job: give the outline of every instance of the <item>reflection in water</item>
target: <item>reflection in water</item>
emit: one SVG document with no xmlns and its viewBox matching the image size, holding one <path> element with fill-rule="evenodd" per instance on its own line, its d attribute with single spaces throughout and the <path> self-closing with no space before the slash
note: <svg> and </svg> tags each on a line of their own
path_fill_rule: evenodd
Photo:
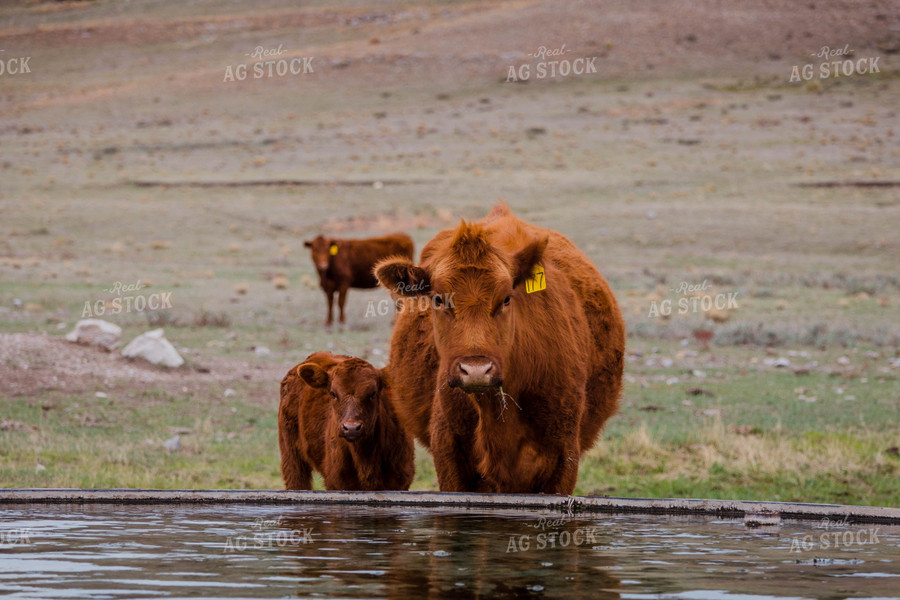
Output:
<svg viewBox="0 0 900 600">
<path fill-rule="evenodd" d="M 812 523 L 790 523 L 762 530 L 747 529 L 740 521 L 685 517 L 582 515 L 504 511 L 350 507 L 233 505 L 172 507 L 46 506 L 0 508 L 0 594 L 23 598 L 236 597 L 397 598 L 699 598 L 707 599 L 805 597 L 897 597 L 900 589 L 900 527 L 839 525 L 833 529 Z"/>
</svg>

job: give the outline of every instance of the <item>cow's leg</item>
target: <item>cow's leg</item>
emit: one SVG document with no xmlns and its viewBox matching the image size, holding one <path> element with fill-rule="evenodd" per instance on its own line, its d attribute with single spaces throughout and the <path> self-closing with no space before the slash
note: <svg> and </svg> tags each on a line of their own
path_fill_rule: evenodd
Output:
<svg viewBox="0 0 900 600">
<path fill-rule="evenodd" d="M 280 427 L 278 432 L 279 444 L 281 452 L 281 470 L 286 490 L 312 490 L 312 469 L 310 465 L 302 456 L 298 446 L 299 433 L 297 427 L 297 420 L 288 421 L 288 427 Z"/>
<path fill-rule="evenodd" d="M 482 478 L 475 465 L 474 448 L 474 431 L 477 424 L 477 413 L 472 409 L 466 414 L 461 415 L 459 410 L 447 411 L 443 410 L 442 402 L 438 399 L 434 405 L 434 414 L 432 415 L 430 436 L 431 446 L 440 492 L 462 492 L 493 491 Z"/>
<path fill-rule="evenodd" d="M 325 325 L 328 326 L 332 325 L 333 319 L 333 313 L 334 291 L 333 289 L 327 289 L 324 291 L 326 296 L 328 305 L 327 310 L 327 316 L 326 320 Z"/>
<path fill-rule="evenodd" d="M 339 295 L 338 300 L 339 308 L 340 316 L 339 314 L 340 323 L 345 323 L 345 306 L 347 294 L 349 287 L 348 285 L 342 285 L 339 289 Z"/>
<path fill-rule="evenodd" d="M 559 457 L 555 469 L 549 478 L 540 489 L 533 490 L 537 493 L 572 495 L 577 481 L 579 461 L 579 454 L 576 448 L 567 448 Z"/>
<path fill-rule="evenodd" d="M 346 444 L 334 443 L 326 439 L 326 454 L 323 477 L 326 490 L 333 491 L 361 491 L 363 488 L 358 476 L 351 453 Z"/>
</svg>

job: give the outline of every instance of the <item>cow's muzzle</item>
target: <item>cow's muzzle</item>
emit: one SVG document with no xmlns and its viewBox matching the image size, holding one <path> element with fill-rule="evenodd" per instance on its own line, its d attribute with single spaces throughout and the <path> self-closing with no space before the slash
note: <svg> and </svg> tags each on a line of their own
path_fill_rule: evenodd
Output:
<svg viewBox="0 0 900 600">
<path fill-rule="evenodd" d="M 450 371 L 449 383 L 450 387 L 459 388 L 468 393 L 483 392 L 502 386 L 502 379 L 499 366 L 489 358 L 482 356 L 460 358 L 456 361 Z"/>
<path fill-rule="evenodd" d="M 356 420 L 346 420 L 341 423 L 339 435 L 349 442 L 354 442 L 362 437 L 364 429 L 362 421 Z"/>
</svg>

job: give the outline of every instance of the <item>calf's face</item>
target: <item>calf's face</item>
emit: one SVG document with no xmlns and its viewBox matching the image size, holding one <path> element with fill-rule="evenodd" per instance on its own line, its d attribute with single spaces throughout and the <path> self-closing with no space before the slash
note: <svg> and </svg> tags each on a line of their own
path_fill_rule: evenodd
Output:
<svg viewBox="0 0 900 600">
<path fill-rule="evenodd" d="M 327 271 L 330 263 L 331 257 L 336 255 L 339 248 L 336 240 L 319 235 L 312 240 L 308 240 L 304 242 L 304 246 L 311 249 L 311 255 L 314 265 L 318 272 L 322 275 Z"/>
<path fill-rule="evenodd" d="M 478 226 L 462 224 L 448 250 L 432 257 L 427 268 L 399 259 L 388 259 L 376 265 L 376 275 L 382 285 L 394 291 L 401 289 L 426 290 L 418 293 L 430 295 L 435 346 L 440 357 L 439 379 L 451 387 L 459 388 L 468 393 L 486 392 L 500 388 L 503 383 L 503 375 L 511 357 L 515 328 L 516 303 L 525 300 L 524 281 L 531 276 L 532 267 L 539 262 L 548 242 L 547 238 L 530 241 L 515 254 L 511 256 L 490 245 L 486 234 Z"/>
<path fill-rule="evenodd" d="M 360 359 L 349 359 L 326 369 L 315 363 L 305 363 L 298 368 L 299 374 L 310 387 L 327 390 L 330 397 L 330 408 L 334 417 L 331 421 L 337 428 L 336 434 L 349 442 L 355 442 L 371 435 L 377 426 L 377 419 L 384 381 L 382 373 L 371 365 Z"/>
</svg>

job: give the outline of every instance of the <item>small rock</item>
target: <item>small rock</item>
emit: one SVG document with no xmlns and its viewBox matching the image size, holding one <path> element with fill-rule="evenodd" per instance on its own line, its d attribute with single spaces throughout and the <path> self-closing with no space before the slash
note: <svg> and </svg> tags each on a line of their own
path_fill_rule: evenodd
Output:
<svg viewBox="0 0 900 600">
<path fill-rule="evenodd" d="M 763 361 L 764 365 L 771 366 L 778 368 L 783 368 L 788 367 L 792 364 L 789 358 L 783 357 L 777 358 L 765 358 Z"/>
<path fill-rule="evenodd" d="M 36 464 L 35 469 L 36 472 L 41 472 L 46 470 L 46 468 L 44 465 L 40 464 Z"/>
<path fill-rule="evenodd" d="M 231 388 L 227 388 L 224 392 L 223 397 L 228 398 L 236 395 L 236 391 L 235 390 Z"/>
<path fill-rule="evenodd" d="M 163 445 L 165 449 L 170 452 L 176 452 L 180 450 L 181 446 L 180 435 L 176 435 L 171 438 L 165 441 Z"/>
<path fill-rule="evenodd" d="M 849 358 L 845 356 L 841 356 L 836 359 L 837 364 L 844 365 L 848 365 L 850 364 L 850 360 Z"/>
<path fill-rule="evenodd" d="M 674 362 L 671 358 L 665 357 L 660 360 L 660 365 L 665 368 L 669 368 L 673 366 Z"/>
<path fill-rule="evenodd" d="M 77 322 L 73 331 L 69 332 L 65 337 L 66 340 L 80 344 L 97 345 L 109 350 L 114 349 L 118 344 L 122 334 L 121 328 L 116 324 L 100 319 L 84 319 Z"/>
<path fill-rule="evenodd" d="M 170 367 L 178 367 L 184 364 L 184 360 L 172 345 L 165 337 L 163 329 L 157 329 L 145 333 L 132 340 L 120 353 L 127 358 L 141 358 L 155 364 Z"/>
<path fill-rule="evenodd" d="M 254 353 L 258 356 L 268 356 L 272 353 L 271 352 L 266 346 L 255 346 L 254 349 Z"/>
<path fill-rule="evenodd" d="M 108 398 L 108 395 L 106 393 L 102 392 L 96 392 L 95 395 L 95 397 L 100 399 L 104 399 Z"/>
</svg>

